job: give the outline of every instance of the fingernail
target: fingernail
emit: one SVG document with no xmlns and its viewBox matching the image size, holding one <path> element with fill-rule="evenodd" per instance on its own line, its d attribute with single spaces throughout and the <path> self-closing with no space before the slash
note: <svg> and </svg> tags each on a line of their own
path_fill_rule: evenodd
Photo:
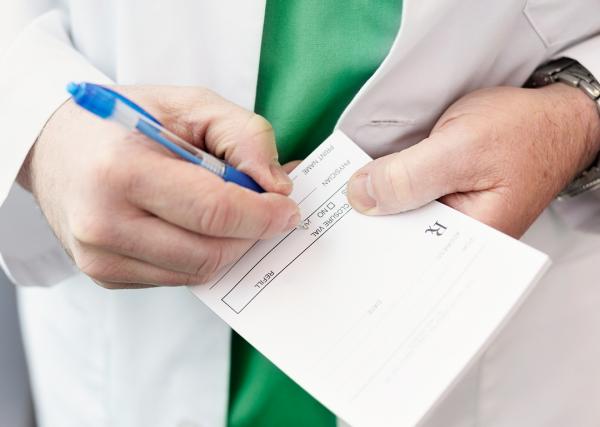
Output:
<svg viewBox="0 0 600 427">
<path fill-rule="evenodd" d="M 364 212 L 375 207 L 377 203 L 374 197 L 371 182 L 370 175 L 366 173 L 355 176 L 350 182 L 348 186 L 348 198 L 354 208 L 361 212 Z"/>
<path fill-rule="evenodd" d="M 286 231 L 291 230 L 295 228 L 299 225 L 301 220 L 301 216 L 299 212 L 298 212 L 293 215 L 290 218 L 285 229 Z"/>
<path fill-rule="evenodd" d="M 284 187 L 292 186 L 292 181 L 288 175 L 285 172 L 280 164 L 276 161 L 270 165 L 270 171 L 273 178 L 277 186 Z"/>
</svg>

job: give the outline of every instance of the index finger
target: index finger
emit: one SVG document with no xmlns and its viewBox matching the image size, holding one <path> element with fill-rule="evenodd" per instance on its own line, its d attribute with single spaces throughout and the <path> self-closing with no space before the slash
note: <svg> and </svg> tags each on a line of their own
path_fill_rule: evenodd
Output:
<svg viewBox="0 0 600 427">
<path fill-rule="evenodd" d="M 264 188 L 269 191 L 288 195 L 292 189 L 292 183 L 278 161 L 278 154 L 275 142 L 275 132 L 271 125 L 266 119 L 227 100 L 214 93 L 210 93 L 210 108 L 200 105 L 192 104 L 181 121 L 189 128 L 201 129 L 200 133 L 193 136 L 193 140 L 201 139 L 201 145 L 216 156 L 222 158 L 240 170 L 250 175 Z M 197 123 L 204 124 L 198 127 Z"/>
<path fill-rule="evenodd" d="M 137 206 L 171 223 L 200 234 L 219 237 L 254 239 L 263 239 L 272 237 L 295 227 L 300 222 L 300 213 L 297 205 L 288 197 L 272 193 L 256 193 L 229 182 L 196 165 L 177 159 L 166 157 L 154 152 L 148 152 L 147 158 L 142 162 L 144 167 L 137 167 L 132 172 L 131 184 L 127 192 L 127 199 Z"/>
</svg>

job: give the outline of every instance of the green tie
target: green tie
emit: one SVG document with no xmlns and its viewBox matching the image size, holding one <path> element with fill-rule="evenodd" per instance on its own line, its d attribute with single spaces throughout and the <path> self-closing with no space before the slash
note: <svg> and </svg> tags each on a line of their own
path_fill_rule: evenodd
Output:
<svg viewBox="0 0 600 427">
<path fill-rule="evenodd" d="M 399 27 L 402 7 L 402 0 L 269 0 L 266 10 L 255 111 L 269 119 L 275 130 L 281 162 L 304 158 L 308 154 L 330 134 L 342 112 L 360 88 L 378 67 L 388 51 Z M 332 427 L 336 425 L 335 417 L 234 332 L 232 339 L 232 352 L 230 382 L 229 427 Z"/>
</svg>

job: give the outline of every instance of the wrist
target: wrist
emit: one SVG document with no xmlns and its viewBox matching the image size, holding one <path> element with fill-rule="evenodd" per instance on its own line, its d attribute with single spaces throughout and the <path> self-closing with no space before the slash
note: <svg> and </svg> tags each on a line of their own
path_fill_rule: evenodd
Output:
<svg viewBox="0 0 600 427">
<path fill-rule="evenodd" d="M 561 139 L 567 149 L 565 154 L 574 156 L 572 164 L 574 169 L 570 171 L 572 175 L 571 179 L 590 166 L 596 159 L 600 150 L 600 116 L 597 104 L 587 96 L 580 89 L 569 86 L 563 83 L 556 83 L 537 89 L 549 96 L 549 108 L 560 115 L 555 123 L 559 123 L 564 127 Z"/>
</svg>

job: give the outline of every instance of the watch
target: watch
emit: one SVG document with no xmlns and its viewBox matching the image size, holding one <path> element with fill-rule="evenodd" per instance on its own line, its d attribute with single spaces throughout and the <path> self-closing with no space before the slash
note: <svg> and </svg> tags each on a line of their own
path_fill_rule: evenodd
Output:
<svg viewBox="0 0 600 427">
<path fill-rule="evenodd" d="M 580 89 L 596 103 L 600 115 L 600 84 L 596 78 L 584 67 L 576 61 L 568 58 L 561 58 L 540 66 L 533 74 L 525 84 L 524 87 L 534 88 L 548 85 L 554 83 L 561 82 L 573 87 Z M 600 157 L 598 157 L 592 166 L 583 172 L 562 191 L 557 198 L 561 199 L 574 197 L 585 192 L 600 188 Z"/>
</svg>

